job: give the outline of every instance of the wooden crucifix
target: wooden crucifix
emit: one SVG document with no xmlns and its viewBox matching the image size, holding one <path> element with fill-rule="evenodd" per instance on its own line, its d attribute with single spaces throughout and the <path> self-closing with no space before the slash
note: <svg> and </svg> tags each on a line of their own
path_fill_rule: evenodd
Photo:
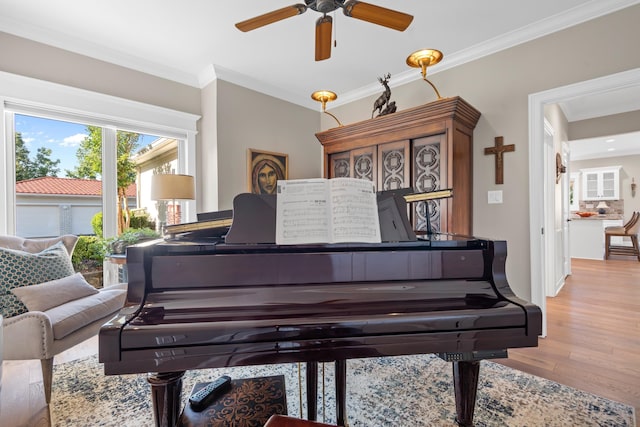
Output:
<svg viewBox="0 0 640 427">
<path fill-rule="evenodd" d="M 495 147 L 485 147 L 485 155 L 495 155 L 495 184 L 503 184 L 504 179 L 503 176 L 503 153 L 508 152 L 515 152 L 515 144 L 503 145 L 503 136 L 495 137 Z"/>
</svg>

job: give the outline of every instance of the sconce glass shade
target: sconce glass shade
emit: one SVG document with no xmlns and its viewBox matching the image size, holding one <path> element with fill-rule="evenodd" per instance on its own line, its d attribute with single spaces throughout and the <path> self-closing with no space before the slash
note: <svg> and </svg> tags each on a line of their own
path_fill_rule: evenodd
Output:
<svg viewBox="0 0 640 427">
<path fill-rule="evenodd" d="M 321 102 L 322 106 L 322 110 L 324 111 L 326 107 L 326 103 L 333 101 L 337 99 L 337 94 L 331 91 L 325 90 L 319 90 L 311 93 L 311 98 L 316 101 Z"/>
<path fill-rule="evenodd" d="M 422 49 L 417 51 L 416 51 L 409 55 L 406 61 L 409 66 L 416 68 L 421 68 L 422 70 L 423 77 L 426 76 L 426 68 L 430 66 L 434 65 L 438 63 L 442 60 L 443 56 L 442 52 L 438 50 L 434 49 Z"/>
<path fill-rule="evenodd" d="M 337 94 L 334 92 L 326 90 L 319 90 L 312 93 L 311 96 L 312 99 L 321 103 L 322 107 L 322 112 L 330 116 L 335 119 L 339 126 L 343 126 L 341 122 L 337 118 L 337 117 L 330 113 L 326 111 L 326 103 L 333 101 L 337 99 Z"/>
<path fill-rule="evenodd" d="M 439 100 L 441 97 L 439 92 L 433 83 L 432 83 L 426 78 L 427 72 L 427 68 L 438 63 L 442 60 L 443 56 L 441 51 L 434 49 L 422 49 L 412 53 L 407 57 L 406 62 L 409 67 L 420 68 L 423 79 L 432 86 Z"/>
<path fill-rule="evenodd" d="M 152 175 L 150 197 L 153 200 L 191 200 L 195 199 L 195 189 L 193 176 L 177 174 L 157 174 Z"/>
</svg>

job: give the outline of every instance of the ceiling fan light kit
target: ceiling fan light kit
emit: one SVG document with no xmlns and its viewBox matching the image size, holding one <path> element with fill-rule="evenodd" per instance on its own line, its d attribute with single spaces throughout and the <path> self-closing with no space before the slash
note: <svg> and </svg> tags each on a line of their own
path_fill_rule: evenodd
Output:
<svg viewBox="0 0 640 427">
<path fill-rule="evenodd" d="M 427 79 L 427 68 L 438 63 L 442 60 L 443 56 L 441 51 L 434 49 L 421 49 L 410 54 L 407 58 L 406 63 L 411 67 L 420 68 L 423 79 L 425 81 L 434 89 L 438 99 L 442 99 L 441 95 L 434 84 Z"/>
<path fill-rule="evenodd" d="M 403 32 L 411 23 L 413 19 L 412 15 L 363 2 L 354 0 L 304 0 L 305 4 L 296 4 L 263 14 L 235 24 L 240 31 L 247 32 L 278 21 L 301 14 L 311 9 L 324 15 L 316 21 L 316 39 L 315 46 L 316 50 L 315 57 L 316 61 L 328 59 L 331 54 L 332 24 L 332 17 L 325 15 L 341 7 L 345 16 L 350 17 Z"/>
</svg>

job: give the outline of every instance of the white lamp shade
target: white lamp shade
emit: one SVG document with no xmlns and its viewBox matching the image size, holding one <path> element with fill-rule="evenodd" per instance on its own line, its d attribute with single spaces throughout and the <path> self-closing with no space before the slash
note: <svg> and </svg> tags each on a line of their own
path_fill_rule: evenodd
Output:
<svg viewBox="0 0 640 427">
<path fill-rule="evenodd" d="M 607 209 L 608 207 L 608 206 L 605 201 L 600 201 L 598 205 L 595 207 L 598 209 Z"/>
<path fill-rule="evenodd" d="M 193 176 L 177 174 L 153 174 L 151 181 L 151 194 L 150 198 L 153 200 L 177 200 L 175 199 L 191 200 L 195 199 L 195 188 Z"/>
</svg>

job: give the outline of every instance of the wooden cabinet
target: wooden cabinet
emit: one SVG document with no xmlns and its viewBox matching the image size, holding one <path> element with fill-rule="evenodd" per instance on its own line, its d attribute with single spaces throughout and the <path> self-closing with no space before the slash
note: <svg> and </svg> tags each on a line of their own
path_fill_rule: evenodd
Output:
<svg viewBox="0 0 640 427">
<path fill-rule="evenodd" d="M 620 190 L 619 177 L 619 172 L 622 166 L 612 166 L 610 167 L 581 169 L 583 180 L 583 200 L 617 200 L 620 198 L 619 194 Z"/>
<path fill-rule="evenodd" d="M 412 187 L 417 191 L 431 191 L 452 188 L 454 197 L 429 202 L 429 217 L 433 230 L 468 235 L 472 235 L 472 156 L 473 132 L 481 113 L 458 96 L 443 99 L 410 109 L 317 133 L 317 137 L 324 149 L 324 176 L 329 178 L 346 176 L 367 179 L 376 183 L 379 190 L 386 190 Z M 414 204 L 412 211 L 412 220 L 417 231 L 426 229 L 426 207 L 424 202 Z"/>
</svg>

